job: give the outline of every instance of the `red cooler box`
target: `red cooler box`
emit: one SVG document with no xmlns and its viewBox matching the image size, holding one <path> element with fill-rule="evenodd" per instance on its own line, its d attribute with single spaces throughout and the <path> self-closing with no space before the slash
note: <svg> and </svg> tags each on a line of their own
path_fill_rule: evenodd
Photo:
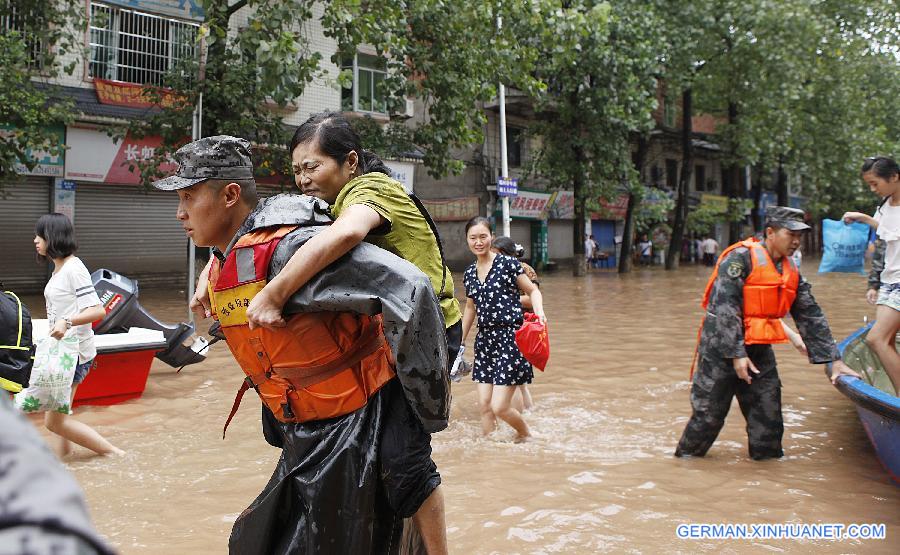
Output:
<svg viewBox="0 0 900 555">
<path fill-rule="evenodd" d="M 166 348 L 167 344 L 162 331 L 133 327 L 126 333 L 115 333 L 98 335 L 94 337 L 97 354 L 95 365 L 77 391 L 73 406 L 86 405 L 109 405 L 140 397 L 144 391 L 152 362 L 156 353 Z M 48 335 L 47 320 L 33 320 L 33 335 L 35 339 Z"/>
</svg>

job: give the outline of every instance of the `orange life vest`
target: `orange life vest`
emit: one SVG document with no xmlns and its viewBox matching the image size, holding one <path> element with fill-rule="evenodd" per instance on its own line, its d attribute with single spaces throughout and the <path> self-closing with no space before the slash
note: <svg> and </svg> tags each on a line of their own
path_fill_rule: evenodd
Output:
<svg viewBox="0 0 900 555">
<path fill-rule="evenodd" d="M 703 309 L 707 307 L 712 287 L 722 262 L 730 252 L 739 247 L 749 248 L 751 257 L 751 271 L 744 283 L 743 295 L 744 341 L 747 345 L 762 344 L 787 343 L 788 339 L 780 319 L 788 313 L 796 297 L 799 281 L 799 273 L 790 257 L 784 257 L 780 274 L 763 244 L 754 238 L 748 238 L 725 249 L 720 256 L 706 287 L 702 304 Z"/>
<path fill-rule="evenodd" d="M 721 254 L 706 286 L 701 307 L 707 308 L 713 285 L 718 275 L 720 265 L 733 250 L 740 247 L 749 248 L 751 256 L 751 271 L 744 283 L 743 292 L 743 307 L 744 341 L 745 345 L 787 343 L 788 339 L 780 319 L 787 314 L 796 297 L 799 281 L 799 273 L 790 257 L 784 257 L 780 274 L 763 244 L 753 237 L 728 246 Z M 690 372 L 692 378 L 696 362 L 703 321 L 698 332 L 698 340 Z"/>
<path fill-rule="evenodd" d="M 257 230 L 241 237 L 222 264 L 214 258 L 210 269 L 209 288 L 213 315 L 220 323 L 231 352 L 246 375 L 225 425 L 226 429 L 237 409 L 244 392 L 251 387 L 255 388 L 262 401 L 280 421 L 298 423 L 346 415 L 363 407 L 371 396 L 396 375 L 391 352 L 383 333 L 381 315 L 369 316 L 348 312 L 322 312 L 302 313 L 288 317 L 286 327 L 272 330 L 263 328 L 249 329 L 246 312 L 251 300 L 266 285 L 269 263 L 280 240 L 297 226 L 284 226 Z"/>
</svg>

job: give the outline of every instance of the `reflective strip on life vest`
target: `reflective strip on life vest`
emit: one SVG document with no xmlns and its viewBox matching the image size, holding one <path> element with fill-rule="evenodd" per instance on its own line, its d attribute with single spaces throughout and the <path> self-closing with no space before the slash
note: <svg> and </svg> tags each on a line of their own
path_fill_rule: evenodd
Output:
<svg viewBox="0 0 900 555">
<path fill-rule="evenodd" d="M 23 314 L 22 309 L 22 303 L 16 294 L 11 291 L 3 291 L 12 296 L 18 304 L 18 328 L 16 345 L 14 346 L 0 345 L 0 348 L 14 350 L 30 350 L 30 347 L 25 347 L 21 346 L 22 340 Z"/>
<path fill-rule="evenodd" d="M 257 280 L 257 271 L 254 262 L 254 249 L 250 247 L 235 248 L 235 256 L 238 282 L 247 282 Z"/>
<path fill-rule="evenodd" d="M 762 267 L 768 265 L 768 257 L 764 247 L 760 246 L 753 246 L 749 247 L 750 250 L 754 255 L 756 259 L 756 267 Z"/>
</svg>

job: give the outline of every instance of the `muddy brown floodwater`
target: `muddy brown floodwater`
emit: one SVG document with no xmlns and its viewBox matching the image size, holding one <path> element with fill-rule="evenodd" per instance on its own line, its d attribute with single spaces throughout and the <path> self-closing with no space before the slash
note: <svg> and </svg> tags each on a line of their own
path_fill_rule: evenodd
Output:
<svg viewBox="0 0 900 555">
<path fill-rule="evenodd" d="M 547 371 L 538 374 L 531 390 L 537 405 L 526 417 L 536 438 L 518 446 L 508 426 L 488 438 L 481 438 L 474 385 L 469 381 L 454 385 L 451 427 L 433 437 L 434 456 L 444 480 L 450 553 L 476 554 L 624 552 L 628 553 L 773 551 L 831 553 L 898 553 L 900 544 L 900 488 L 893 486 L 876 459 L 851 403 L 826 380 L 821 366 L 811 366 L 788 346 L 775 346 L 783 385 L 785 458 L 757 463 L 747 457 L 744 421 L 735 403 L 717 442 L 705 459 L 678 460 L 671 455 L 690 413 L 688 372 L 701 313 L 698 305 L 709 269 L 690 265 L 674 273 L 651 268 L 623 277 L 602 270 L 580 280 L 564 274 L 541 276 L 553 351 Z M 97 529 L 124 554 L 225 553 L 232 523 L 267 482 L 280 452 L 265 443 L 260 432 L 258 400 L 248 395 L 223 442 L 221 430 L 242 376 L 224 344 L 218 344 L 204 363 L 187 367 L 180 373 L 156 360 L 143 398 L 112 407 L 82 407 L 76 414 L 128 452 L 124 458 L 102 459 L 80 449 L 65 462 L 84 488 Z M 678 540 L 675 527 L 684 523 L 885 523 L 887 540 Z M 838 339 L 844 337 L 875 311 L 864 302 L 865 278 L 847 274 L 814 275 L 815 260 L 803 264 Z M 165 322 L 185 319 L 187 313 L 178 291 L 141 291 L 141 303 Z M 39 317 L 43 300 L 33 296 L 27 300 Z"/>
</svg>

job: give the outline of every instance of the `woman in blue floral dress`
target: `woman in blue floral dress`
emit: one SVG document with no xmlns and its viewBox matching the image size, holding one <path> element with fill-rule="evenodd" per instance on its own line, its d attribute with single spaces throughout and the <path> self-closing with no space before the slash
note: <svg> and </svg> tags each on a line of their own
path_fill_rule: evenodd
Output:
<svg viewBox="0 0 900 555">
<path fill-rule="evenodd" d="M 491 251 L 492 234 L 489 220 L 483 217 L 475 217 L 466 224 L 467 244 L 477 260 L 465 271 L 464 280 L 467 299 L 463 319 L 463 342 L 467 337 L 477 316 L 478 322 L 478 333 L 475 340 L 473 379 L 477 384 L 483 433 L 487 435 L 496 428 L 496 419 L 500 418 L 514 428 L 517 433 L 516 441 L 523 441 L 530 437 L 530 431 L 518 410 L 512 407 L 511 402 L 517 387 L 531 382 L 533 375 L 531 366 L 522 355 L 515 342 L 515 332 L 523 323 L 522 307 L 519 298 L 520 292 L 530 296 L 534 313 L 546 323 L 540 291 L 526 276 L 520 262 L 514 258 Z"/>
</svg>

